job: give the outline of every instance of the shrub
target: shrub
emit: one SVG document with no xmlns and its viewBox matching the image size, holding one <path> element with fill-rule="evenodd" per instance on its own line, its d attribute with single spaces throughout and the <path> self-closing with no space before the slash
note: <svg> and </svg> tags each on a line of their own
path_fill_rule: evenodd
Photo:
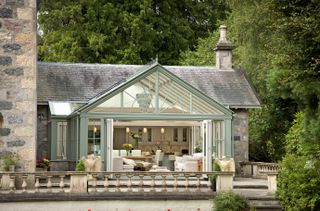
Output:
<svg viewBox="0 0 320 211">
<path fill-rule="evenodd" d="M 238 211 L 249 210 L 249 205 L 245 197 L 239 194 L 231 192 L 221 192 L 223 193 L 219 193 L 214 199 L 215 208 L 212 210 L 219 211 Z"/>
<path fill-rule="evenodd" d="M 77 164 L 76 167 L 76 171 L 85 171 L 85 166 L 84 159 L 80 159 Z"/>
<path fill-rule="evenodd" d="M 315 135 L 310 137 L 310 131 L 307 132 L 305 127 L 307 126 L 304 113 L 298 113 L 294 123 L 286 137 L 286 149 L 287 153 L 282 162 L 280 171 L 278 177 L 278 185 L 277 192 L 281 205 L 287 210 L 320 210 L 320 167 L 320 162 L 318 158 L 320 154 L 319 143 L 315 143 L 312 139 Z M 313 128 L 310 124 L 309 128 Z"/>
</svg>

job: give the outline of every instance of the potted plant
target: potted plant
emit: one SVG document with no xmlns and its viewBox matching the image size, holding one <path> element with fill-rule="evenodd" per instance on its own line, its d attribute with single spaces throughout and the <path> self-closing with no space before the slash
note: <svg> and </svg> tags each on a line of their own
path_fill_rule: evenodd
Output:
<svg viewBox="0 0 320 211">
<path fill-rule="evenodd" d="M 126 143 L 124 144 L 123 145 L 124 149 L 126 150 L 127 156 L 129 155 L 129 151 L 132 150 L 132 144 Z"/>
<path fill-rule="evenodd" d="M 40 158 L 42 159 L 38 159 L 36 163 L 36 167 L 44 170 L 45 171 L 51 170 L 50 169 L 50 161 L 46 158 Z"/>
<path fill-rule="evenodd" d="M 195 148 L 195 153 L 201 153 L 202 151 L 202 147 L 199 145 L 198 144 Z"/>
<path fill-rule="evenodd" d="M 80 159 L 77 163 L 76 167 L 76 171 L 85 171 L 85 162 L 83 157 L 82 159 Z"/>
<path fill-rule="evenodd" d="M 15 171 L 15 168 L 19 160 L 18 156 L 14 155 L 7 155 L 2 158 L 3 162 L 3 167 L 4 171 L 8 171 L 13 172 Z"/>
</svg>

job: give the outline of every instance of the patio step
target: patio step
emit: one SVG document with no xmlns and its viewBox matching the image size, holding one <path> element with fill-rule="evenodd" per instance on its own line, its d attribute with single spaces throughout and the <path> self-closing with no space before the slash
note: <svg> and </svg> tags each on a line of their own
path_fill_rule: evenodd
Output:
<svg viewBox="0 0 320 211">
<path fill-rule="evenodd" d="M 278 209 L 279 211 L 283 209 L 281 207 L 279 203 L 279 202 L 274 195 L 269 197 L 258 197 L 260 198 L 252 197 L 248 198 L 250 206 L 251 207 L 255 208 L 258 211 L 262 211 L 273 210 L 277 211 Z"/>
<path fill-rule="evenodd" d="M 266 210 L 275 211 L 282 210 L 282 209 L 278 200 L 275 195 L 269 192 L 268 191 L 267 181 L 262 179 L 244 178 L 235 178 L 233 185 L 234 191 L 243 195 L 248 199 L 250 206 L 251 207 L 258 211 L 268 211 Z"/>
<path fill-rule="evenodd" d="M 239 185 L 233 185 L 233 188 L 236 189 L 263 189 L 267 190 L 268 188 L 268 186 L 266 185 L 248 185 L 243 184 Z"/>
</svg>

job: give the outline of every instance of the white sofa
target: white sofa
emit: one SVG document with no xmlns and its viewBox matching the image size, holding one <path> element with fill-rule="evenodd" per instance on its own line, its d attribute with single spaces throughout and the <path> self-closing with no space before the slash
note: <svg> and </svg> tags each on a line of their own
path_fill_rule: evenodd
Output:
<svg viewBox="0 0 320 211">
<path fill-rule="evenodd" d="M 182 157 L 178 156 L 175 159 L 175 161 L 174 166 L 175 166 L 174 170 L 177 171 L 194 172 L 198 172 L 199 170 L 199 162 L 202 160 L 203 156 L 201 153 L 196 153 L 192 155 L 183 155 Z"/>
<path fill-rule="evenodd" d="M 122 171 L 134 171 L 134 168 L 135 164 L 128 164 L 124 163 L 124 158 L 120 157 L 114 157 L 113 160 L 113 171 L 117 172 Z"/>
</svg>

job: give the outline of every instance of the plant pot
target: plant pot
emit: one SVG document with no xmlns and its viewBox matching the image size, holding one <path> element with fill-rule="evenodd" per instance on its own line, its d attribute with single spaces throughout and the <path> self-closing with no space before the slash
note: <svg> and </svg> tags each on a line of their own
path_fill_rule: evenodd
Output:
<svg viewBox="0 0 320 211">
<path fill-rule="evenodd" d="M 15 165 L 10 165 L 9 168 L 9 172 L 15 172 Z"/>
</svg>

